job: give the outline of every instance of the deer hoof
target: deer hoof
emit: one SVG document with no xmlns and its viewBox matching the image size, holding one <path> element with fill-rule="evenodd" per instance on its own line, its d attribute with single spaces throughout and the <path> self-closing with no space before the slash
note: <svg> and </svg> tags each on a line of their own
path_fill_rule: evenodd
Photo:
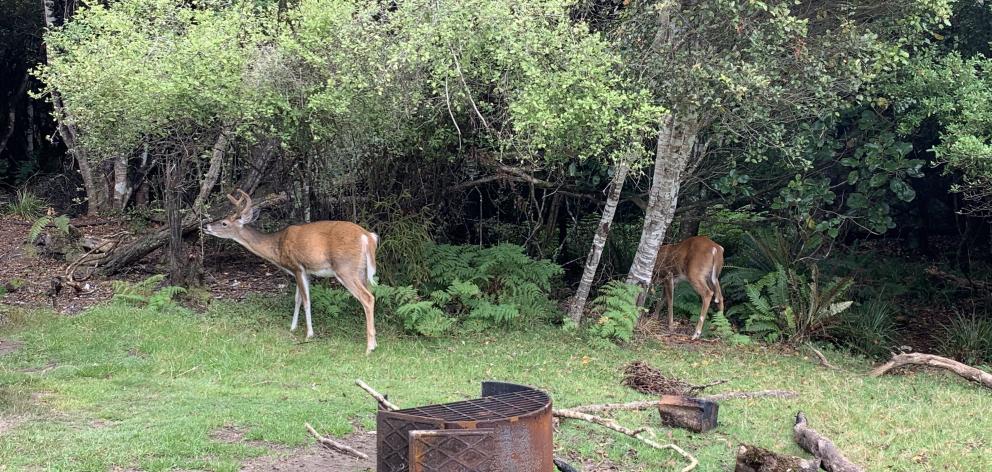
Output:
<svg viewBox="0 0 992 472">
<path fill-rule="evenodd" d="M 377 345 L 376 341 L 372 340 L 367 344 L 366 355 L 370 354 L 370 353 L 376 349 Z"/>
<path fill-rule="evenodd" d="M 312 339 L 314 335 L 313 332 L 308 332 L 306 338 L 308 340 Z"/>
</svg>

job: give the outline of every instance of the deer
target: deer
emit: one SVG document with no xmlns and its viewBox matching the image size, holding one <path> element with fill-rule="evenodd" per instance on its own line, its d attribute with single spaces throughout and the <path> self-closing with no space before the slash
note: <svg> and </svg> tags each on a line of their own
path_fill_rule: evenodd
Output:
<svg viewBox="0 0 992 472">
<path fill-rule="evenodd" d="M 652 282 L 663 286 L 668 312 L 668 322 L 669 330 L 674 329 L 673 310 L 674 288 L 679 281 L 688 281 L 700 298 L 702 303 L 701 312 L 692 337 L 693 341 L 700 337 L 705 318 L 712 300 L 717 303 L 720 311 L 724 311 L 724 300 L 719 280 L 724 262 L 724 248 L 705 236 L 695 236 L 686 239 L 679 243 L 663 245 L 659 250 L 653 270 Z M 656 318 L 660 317 L 662 300 L 659 300 L 653 314 Z"/>
<path fill-rule="evenodd" d="M 374 319 L 375 298 L 370 290 L 376 271 L 376 252 L 379 241 L 378 235 L 354 223 L 346 221 L 320 221 L 289 226 L 275 233 L 263 233 L 249 226 L 257 219 L 259 211 L 253 207 L 251 197 L 242 190 L 238 189 L 239 197 L 229 194 L 228 198 L 234 206 L 234 212 L 226 217 L 205 225 L 203 231 L 208 235 L 233 240 L 257 256 L 273 264 L 294 277 L 296 285 L 294 314 L 290 327 L 290 332 L 295 332 L 298 326 L 300 308 L 302 304 L 305 313 L 308 341 L 314 336 L 311 318 L 310 276 L 333 277 L 347 289 L 362 305 L 366 319 L 366 354 L 371 353 L 377 346 Z"/>
</svg>

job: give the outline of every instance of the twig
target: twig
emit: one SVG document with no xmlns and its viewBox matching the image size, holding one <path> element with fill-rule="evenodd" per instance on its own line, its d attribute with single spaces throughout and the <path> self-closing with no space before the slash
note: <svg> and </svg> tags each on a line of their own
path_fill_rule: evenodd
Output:
<svg viewBox="0 0 992 472">
<path fill-rule="evenodd" d="M 566 410 L 553 410 L 554 417 L 582 420 L 596 424 L 637 439 L 652 447 L 659 449 L 672 449 L 688 460 L 689 464 L 680 471 L 687 472 L 695 469 L 698 464 L 697 459 L 674 443 L 665 444 L 661 444 L 656 441 L 656 436 L 654 432 L 651 428 L 644 427 L 636 430 L 632 430 L 621 425 L 612 419 L 600 417 L 577 411 L 565 409 Z"/>
<path fill-rule="evenodd" d="M 479 110 L 472 96 L 472 93 L 468 85 L 462 72 L 458 58 L 453 49 L 449 49 L 453 58 L 460 79 L 466 91 L 466 94 L 475 112 L 482 122 L 485 129 L 490 129 L 489 124 Z"/>
<path fill-rule="evenodd" d="M 309 433 L 316 438 L 317 442 L 326 447 L 339 452 L 349 454 L 367 461 L 370 456 L 349 446 L 345 445 L 321 435 L 308 423 L 304 424 Z"/>
<path fill-rule="evenodd" d="M 380 405 L 387 410 L 391 411 L 400 409 L 398 406 L 392 403 L 381 394 L 372 388 L 360 379 L 358 379 L 354 382 L 361 388 L 370 394 L 374 398 L 375 398 Z"/>
<path fill-rule="evenodd" d="M 772 398 L 785 398 L 789 399 L 799 397 L 797 392 L 785 390 L 765 390 L 761 391 L 737 392 L 729 392 L 702 397 L 703 399 L 713 401 L 720 401 L 730 399 Z"/>
<path fill-rule="evenodd" d="M 689 393 L 690 395 L 703 390 L 707 388 L 729 382 L 730 381 L 726 379 L 721 379 L 723 380 L 718 380 L 708 383 L 700 385 L 691 385 L 689 388 Z"/>
<path fill-rule="evenodd" d="M 840 370 L 839 368 L 831 364 L 821 351 L 820 351 L 813 346 L 812 343 L 808 343 L 807 346 L 815 355 L 818 359 L 820 364 L 825 367 L 834 370 Z"/>
<path fill-rule="evenodd" d="M 848 460 L 834 443 L 816 431 L 808 427 L 805 415 L 801 411 L 797 413 L 794 429 L 794 439 L 802 448 L 822 460 L 821 466 L 829 472 L 863 472 L 864 469 Z"/>
<path fill-rule="evenodd" d="M 988 388 L 992 388 L 992 374 L 988 373 L 976 368 L 950 359 L 939 356 L 919 353 L 906 353 L 896 355 L 888 362 L 871 371 L 869 375 L 873 377 L 877 377 L 884 374 L 892 369 L 907 365 L 927 365 L 947 369 L 952 371 L 962 377 L 980 384 Z"/>
<path fill-rule="evenodd" d="M 637 411 L 657 408 L 659 404 L 659 400 L 648 400 L 646 401 L 637 401 L 625 403 L 598 404 L 579 406 L 570 408 L 566 411 L 586 413 L 613 411 Z M 742 392 L 731 392 L 701 397 L 703 399 L 713 401 L 719 401 L 729 399 L 739 399 L 768 397 L 779 398 L 795 398 L 799 395 L 796 392 L 776 390 L 766 390 L 764 391 Z"/>
</svg>

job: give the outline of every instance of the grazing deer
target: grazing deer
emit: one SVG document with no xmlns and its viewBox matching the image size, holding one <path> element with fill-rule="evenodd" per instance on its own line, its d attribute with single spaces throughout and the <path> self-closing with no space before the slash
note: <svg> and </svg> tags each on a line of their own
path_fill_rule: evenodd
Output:
<svg viewBox="0 0 992 472">
<path fill-rule="evenodd" d="M 367 354 L 376 348 L 376 334 L 374 324 L 374 297 L 369 288 L 376 271 L 375 256 L 379 237 L 356 224 L 344 221 L 323 221 L 291 226 L 275 233 L 264 234 L 249 226 L 258 217 L 258 209 L 253 208 L 251 197 L 239 189 L 240 197 L 228 196 L 235 208 L 234 213 L 225 218 L 206 225 L 203 231 L 210 235 L 235 241 L 256 255 L 274 264 L 295 277 L 296 285 L 295 306 L 290 331 L 296 331 L 301 302 L 305 310 L 308 340 L 313 336 L 309 279 L 310 275 L 321 277 L 335 277 L 363 306 L 366 318 Z"/>
<path fill-rule="evenodd" d="M 702 308 L 692 339 L 697 339 L 700 335 L 711 300 L 715 300 L 720 311 L 724 311 L 724 301 L 719 280 L 724 261 L 723 257 L 724 249 L 706 236 L 693 236 L 677 244 L 663 245 L 659 250 L 654 267 L 652 279 L 654 284 L 663 284 L 668 311 L 668 324 L 670 330 L 674 328 L 673 313 L 673 300 L 675 283 L 686 279 L 701 298 Z M 659 318 L 662 303 L 659 299 L 654 315 Z"/>
</svg>

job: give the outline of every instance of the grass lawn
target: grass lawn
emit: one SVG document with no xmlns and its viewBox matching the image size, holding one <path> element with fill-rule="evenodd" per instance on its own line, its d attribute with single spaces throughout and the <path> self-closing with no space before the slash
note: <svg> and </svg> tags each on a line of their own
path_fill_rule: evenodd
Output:
<svg viewBox="0 0 992 472">
<path fill-rule="evenodd" d="M 846 372 L 827 371 L 807 359 L 759 347 L 670 347 L 651 341 L 625 347 L 592 346 L 580 337 L 549 328 L 432 340 L 402 336 L 381 326 L 378 351 L 366 357 L 361 317 L 316 318 L 317 339 L 307 344 L 287 331 L 292 309 L 289 296 L 240 303 L 215 303 L 206 314 L 157 313 L 115 306 L 99 306 L 71 319 L 40 311 L 14 311 L 0 338 L 24 342 L 18 351 L 0 357 L 0 469 L 107 470 L 112 468 L 237 470 L 242 459 L 269 453 L 260 443 L 228 443 L 211 440 L 211 432 L 230 424 L 248 431 L 245 439 L 295 446 L 312 442 L 302 426 L 307 420 L 319 430 L 343 437 L 357 427 L 374 429 L 374 402 L 352 382 L 360 377 L 404 407 L 478 396 L 480 380 L 497 379 L 529 384 L 550 391 L 557 407 L 647 398 L 620 385 L 621 366 L 638 358 L 694 384 L 728 377 L 732 381 L 708 391 L 790 389 L 800 392 L 799 399 L 728 400 L 722 403 L 717 431 L 700 435 L 658 428 L 662 441 L 671 439 L 697 456 L 702 471 L 731 471 L 737 444 L 746 442 L 805 457 L 790 438 L 794 412 L 806 410 L 811 426 L 832 438 L 849 457 L 873 470 L 992 471 L 992 394 L 942 371 L 867 379 L 868 363 L 836 353 L 826 353 Z M 670 451 L 655 451 L 594 425 L 568 421 L 554 437 L 560 453 L 605 456 L 625 470 L 679 470 L 684 462 Z M 657 422 L 657 412 L 619 414 L 619 420 L 630 427 Z"/>
</svg>

